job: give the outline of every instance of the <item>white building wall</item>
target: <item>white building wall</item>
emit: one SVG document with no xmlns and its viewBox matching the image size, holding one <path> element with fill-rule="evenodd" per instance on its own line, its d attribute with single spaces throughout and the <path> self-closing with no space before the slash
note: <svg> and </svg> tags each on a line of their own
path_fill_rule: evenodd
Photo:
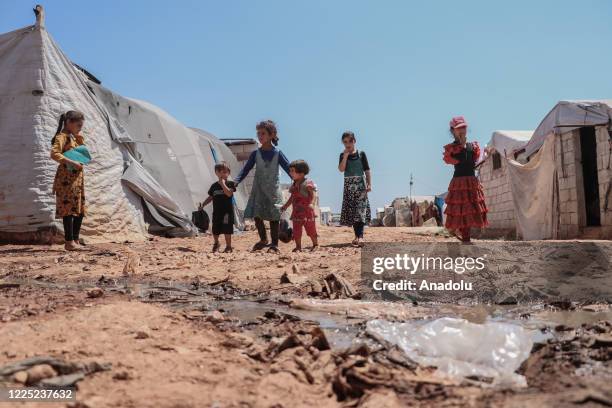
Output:
<svg viewBox="0 0 612 408">
<path fill-rule="evenodd" d="M 494 237 L 502 236 L 515 237 L 516 226 L 513 201 L 511 189 L 506 169 L 507 164 L 503 156 L 501 162 L 501 167 L 497 169 L 493 169 L 493 161 L 491 157 L 479 168 L 479 178 L 483 187 L 488 213 L 489 228 L 485 229 L 483 232 L 485 236 Z"/>
</svg>

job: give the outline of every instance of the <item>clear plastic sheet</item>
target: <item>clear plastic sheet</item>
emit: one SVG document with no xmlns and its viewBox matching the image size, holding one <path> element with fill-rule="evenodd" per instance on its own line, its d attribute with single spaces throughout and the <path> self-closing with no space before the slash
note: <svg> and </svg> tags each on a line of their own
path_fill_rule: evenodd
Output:
<svg viewBox="0 0 612 408">
<path fill-rule="evenodd" d="M 518 325 L 499 322 L 487 322 L 483 324 L 471 323 L 464 319 L 448 318 L 442 318 L 428 322 L 391 322 L 384 320 L 372 320 L 367 323 L 367 332 L 375 337 L 397 345 L 413 360 L 420 365 L 437 367 L 437 373 L 455 379 L 474 376 L 491 378 L 494 385 L 517 387 L 526 387 L 526 379 L 515 372 L 530 353 L 533 344 L 531 333 Z"/>
</svg>

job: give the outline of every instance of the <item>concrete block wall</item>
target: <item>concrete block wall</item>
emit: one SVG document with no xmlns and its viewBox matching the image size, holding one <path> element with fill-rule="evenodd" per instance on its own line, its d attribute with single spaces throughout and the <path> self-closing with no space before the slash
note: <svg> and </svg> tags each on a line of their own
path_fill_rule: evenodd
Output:
<svg viewBox="0 0 612 408">
<path fill-rule="evenodd" d="M 559 193 L 559 210 L 560 208 L 558 237 L 562 239 L 577 238 L 580 234 L 580 225 L 586 224 L 585 216 L 583 181 L 581 167 L 580 135 L 578 130 L 577 130 L 562 135 L 556 139 L 555 158 L 557 170 Z"/>
<path fill-rule="evenodd" d="M 507 163 L 502 157 L 501 168 L 493 170 L 493 160 L 487 160 L 481 167 L 479 173 L 479 178 L 483 187 L 485 197 L 485 201 L 488 209 L 489 231 L 485 231 L 487 236 L 506 235 L 513 233 L 516 229 L 516 224 L 513 200 L 511 189 L 506 169 Z"/>
<path fill-rule="evenodd" d="M 611 139 L 607 127 L 601 127 L 596 130 L 597 150 L 597 161 L 600 203 L 600 214 L 602 229 L 601 237 L 611 239 L 612 237 L 612 190 L 609 194 L 609 198 L 608 209 L 605 208 L 606 193 L 608 193 L 608 189 L 612 181 L 612 158 Z"/>
</svg>

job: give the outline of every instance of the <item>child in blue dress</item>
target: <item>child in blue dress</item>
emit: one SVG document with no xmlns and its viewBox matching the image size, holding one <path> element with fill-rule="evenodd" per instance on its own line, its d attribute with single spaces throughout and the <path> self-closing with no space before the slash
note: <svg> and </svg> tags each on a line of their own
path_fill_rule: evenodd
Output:
<svg viewBox="0 0 612 408">
<path fill-rule="evenodd" d="M 279 166 L 289 175 L 289 162 L 283 153 L 275 147 L 278 143 L 277 129 L 275 123 L 269 119 L 256 125 L 257 134 L 261 147 L 252 153 L 236 180 L 236 185 L 244 179 L 255 165 L 255 173 L 253 185 L 243 217 L 254 219 L 260 240 L 253 247 L 254 252 L 269 246 L 268 252 L 278 253 L 279 223 L 281 217 L 282 197 L 280 187 Z M 269 221 L 270 227 L 271 242 L 269 245 L 264 221 Z"/>
</svg>

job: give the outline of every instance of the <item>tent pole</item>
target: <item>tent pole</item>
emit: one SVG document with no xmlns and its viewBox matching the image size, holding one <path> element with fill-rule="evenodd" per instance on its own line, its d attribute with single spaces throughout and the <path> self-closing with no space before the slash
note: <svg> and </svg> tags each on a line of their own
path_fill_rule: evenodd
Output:
<svg viewBox="0 0 612 408">
<path fill-rule="evenodd" d="M 43 28 L 44 28 L 45 22 L 45 14 L 44 9 L 42 5 L 38 4 L 33 10 L 35 14 L 36 18 L 36 27 Z"/>
</svg>

